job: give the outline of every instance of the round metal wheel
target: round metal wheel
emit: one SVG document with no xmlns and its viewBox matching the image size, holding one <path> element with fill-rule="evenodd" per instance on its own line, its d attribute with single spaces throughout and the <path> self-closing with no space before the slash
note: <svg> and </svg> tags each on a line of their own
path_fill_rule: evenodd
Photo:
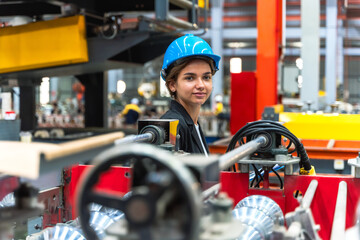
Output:
<svg viewBox="0 0 360 240">
<path fill-rule="evenodd" d="M 89 207 L 92 202 L 106 207 L 122 211 L 125 215 L 126 223 L 126 235 L 136 236 L 131 239 L 167 239 L 188 239 L 196 239 L 199 224 L 201 204 L 200 193 L 200 187 L 191 173 L 184 165 L 169 152 L 163 150 L 148 144 L 128 144 L 130 145 L 116 146 L 103 152 L 94 159 L 94 166 L 82 179 L 78 194 L 77 208 L 82 229 L 87 239 L 99 239 L 94 229 L 90 226 L 89 222 L 90 218 Z M 114 194 L 106 194 L 96 191 L 94 187 L 97 183 L 101 174 L 109 170 L 110 166 L 118 166 L 122 164 L 130 164 L 133 173 L 132 180 L 131 194 L 127 197 L 122 198 Z M 130 239 L 123 235 L 118 239 Z M 113 181 L 121 181 L 121 177 L 118 178 Z"/>
</svg>

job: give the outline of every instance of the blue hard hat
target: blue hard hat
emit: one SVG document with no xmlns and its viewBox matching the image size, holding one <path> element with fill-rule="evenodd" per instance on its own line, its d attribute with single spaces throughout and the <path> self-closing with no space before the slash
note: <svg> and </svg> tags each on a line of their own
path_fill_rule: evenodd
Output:
<svg viewBox="0 0 360 240">
<path fill-rule="evenodd" d="M 215 71 L 218 71 L 219 62 L 221 58 L 220 56 L 214 54 L 210 46 L 206 41 L 199 37 L 195 36 L 192 34 L 186 34 L 186 35 L 176 39 L 170 44 L 165 53 L 161 72 L 161 76 L 164 81 L 166 76 L 175 63 L 179 60 L 184 58 L 195 57 L 206 57 L 212 59 L 214 62 Z"/>
</svg>

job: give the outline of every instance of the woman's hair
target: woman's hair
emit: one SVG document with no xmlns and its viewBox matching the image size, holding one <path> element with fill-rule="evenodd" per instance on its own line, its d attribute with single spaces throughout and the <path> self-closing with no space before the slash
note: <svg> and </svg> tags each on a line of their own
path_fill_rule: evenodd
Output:
<svg viewBox="0 0 360 240">
<path fill-rule="evenodd" d="M 193 58 L 186 59 L 178 64 L 176 64 L 171 68 L 169 72 L 166 76 L 165 81 L 166 86 L 172 98 L 176 99 L 176 91 L 174 92 L 171 91 L 169 86 L 172 81 L 176 82 L 179 75 L 182 69 L 184 68 L 191 62 L 198 59 L 202 60 L 208 63 L 211 69 L 211 74 L 214 75 L 216 71 L 215 72 L 214 62 L 212 59 L 205 57 L 191 57 Z"/>
</svg>

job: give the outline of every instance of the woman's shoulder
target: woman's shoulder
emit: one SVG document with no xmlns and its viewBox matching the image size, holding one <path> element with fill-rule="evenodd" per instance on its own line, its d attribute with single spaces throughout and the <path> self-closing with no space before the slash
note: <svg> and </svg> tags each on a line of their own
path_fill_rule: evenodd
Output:
<svg viewBox="0 0 360 240">
<path fill-rule="evenodd" d="M 178 111 L 171 109 L 169 110 L 165 113 L 165 114 L 161 116 L 161 119 L 175 119 L 173 118 L 178 119 L 179 117 L 183 118 L 181 114 Z"/>
<path fill-rule="evenodd" d="M 183 129 L 187 128 L 187 125 L 184 116 L 179 112 L 175 110 L 171 109 L 170 108 L 165 114 L 161 116 L 161 119 L 175 119 L 179 120 L 179 126 L 178 124 L 179 129 Z"/>
</svg>

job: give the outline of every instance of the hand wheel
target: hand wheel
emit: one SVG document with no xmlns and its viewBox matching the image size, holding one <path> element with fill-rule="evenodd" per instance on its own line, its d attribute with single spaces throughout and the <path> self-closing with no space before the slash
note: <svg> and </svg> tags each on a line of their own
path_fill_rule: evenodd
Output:
<svg viewBox="0 0 360 240">
<path fill-rule="evenodd" d="M 163 239 L 185 239 L 183 240 L 197 239 L 198 229 L 200 218 L 201 201 L 200 194 L 200 187 L 191 173 L 178 159 L 169 152 L 148 144 L 143 144 L 135 143 L 121 146 L 116 146 L 103 152 L 94 159 L 94 166 L 82 179 L 78 194 L 77 208 L 82 229 L 87 239 L 99 239 L 93 228 L 89 224 L 90 215 L 89 211 L 89 207 L 91 203 L 99 204 L 105 207 L 116 209 L 125 213 L 126 231 L 118 231 L 123 233 L 117 235 L 118 239 L 140 239 L 144 240 Z M 127 197 L 122 198 L 114 193 L 101 193 L 93 188 L 99 180 L 99 176 L 108 170 L 113 165 L 130 164 L 133 173 L 132 180 L 131 194 Z M 114 181 L 121 181 L 123 176 L 119 176 L 119 179 L 114 179 Z"/>
</svg>

